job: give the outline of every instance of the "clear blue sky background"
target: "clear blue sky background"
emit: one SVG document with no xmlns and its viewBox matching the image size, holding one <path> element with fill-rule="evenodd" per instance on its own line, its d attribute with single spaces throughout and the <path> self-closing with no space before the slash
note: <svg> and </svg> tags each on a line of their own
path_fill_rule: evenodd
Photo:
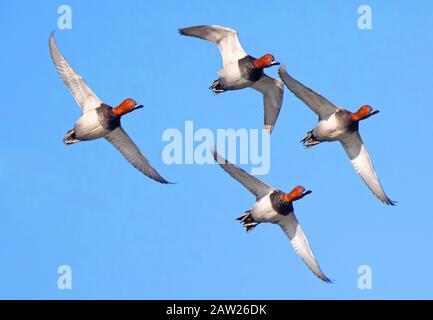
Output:
<svg viewBox="0 0 433 320">
<path fill-rule="evenodd" d="M 57 9 L 64 1 L 32 1 L 0 2 L 1 59 L 0 98 L 2 105 L 0 168 L 0 298 L 278 298 L 433 298 L 432 255 L 433 215 L 431 187 L 432 137 L 433 3 L 429 1 L 260 1 L 238 2 L 237 1 L 67 1 L 73 11 L 73 30 L 56 31 L 57 44 L 68 60 L 105 102 L 114 105 L 131 96 L 146 107 L 124 118 L 123 125 L 160 173 L 177 185 L 161 185 L 141 175 L 104 140 L 65 146 L 61 140 L 72 127 L 81 112 L 56 72 L 48 52 L 48 36 L 57 26 Z M 167 127 L 183 129 L 185 120 L 193 120 L 196 128 L 262 128 L 262 96 L 250 89 L 213 96 L 207 88 L 222 63 L 216 45 L 178 35 L 177 28 L 200 24 L 217 24 L 237 29 L 246 52 L 256 56 L 269 52 L 288 67 L 289 73 L 339 105 L 352 110 L 369 103 L 382 112 L 361 124 L 361 132 L 386 192 L 400 203 L 394 208 L 380 203 L 361 182 L 339 144 L 323 144 L 307 152 L 298 141 L 316 124 L 316 116 L 288 91 L 272 139 L 271 170 L 264 180 L 286 192 L 300 183 L 314 192 L 294 206 L 323 271 L 337 283 L 328 285 L 315 278 L 294 252 L 284 234 L 275 225 L 262 225 L 248 235 L 234 219 L 252 205 L 255 197 L 215 165 L 165 165 L 160 157 L 165 144 L 160 138 Z M 370 4 L 373 11 L 373 30 L 363 32 L 357 28 L 358 5 Z M 57 268 L 64 263 L 73 267 L 73 289 L 61 291 L 57 287 Z M 358 290 L 357 267 L 366 264 L 373 270 L 373 290 Z M 277 77 L 276 67 L 266 71 Z"/>
</svg>

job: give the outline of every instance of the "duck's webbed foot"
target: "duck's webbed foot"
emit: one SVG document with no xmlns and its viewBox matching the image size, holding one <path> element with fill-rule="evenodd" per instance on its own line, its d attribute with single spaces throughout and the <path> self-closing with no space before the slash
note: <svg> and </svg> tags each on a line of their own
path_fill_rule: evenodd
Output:
<svg viewBox="0 0 433 320">
<path fill-rule="evenodd" d="M 228 91 L 222 87 L 219 81 L 220 80 L 215 80 L 208 89 L 212 90 L 213 94 L 219 94 L 223 92 Z"/>
<path fill-rule="evenodd" d="M 63 142 L 68 145 L 73 144 L 81 141 L 75 137 L 75 132 L 72 128 L 72 130 L 69 130 L 66 135 L 63 139 Z"/>
<path fill-rule="evenodd" d="M 313 131 L 309 131 L 305 137 L 301 140 L 301 142 L 304 146 L 304 147 L 308 149 L 320 143 L 320 141 L 317 141 L 313 134 Z"/>
<path fill-rule="evenodd" d="M 240 221 L 246 229 L 247 232 L 249 232 L 253 230 L 259 223 L 254 220 L 250 212 L 250 210 L 248 210 L 241 216 L 235 219 Z"/>
</svg>

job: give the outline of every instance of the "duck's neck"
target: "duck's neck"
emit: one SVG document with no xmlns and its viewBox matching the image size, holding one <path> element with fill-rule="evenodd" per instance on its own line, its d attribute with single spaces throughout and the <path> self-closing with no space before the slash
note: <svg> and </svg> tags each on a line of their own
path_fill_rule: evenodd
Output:
<svg viewBox="0 0 433 320">
<path fill-rule="evenodd" d="M 352 121 L 357 122 L 358 122 L 367 118 L 368 118 L 368 114 L 367 114 L 362 110 L 358 110 L 357 112 L 351 113 L 351 117 Z"/>
<path fill-rule="evenodd" d="M 263 57 L 256 59 L 252 61 L 252 66 L 256 69 L 263 69 L 269 66 L 269 62 L 266 56 L 263 56 Z"/>
<path fill-rule="evenodd" d="M 120 117 L 132 111 L 130 107 L 127 105 L 123 103 L 118 106 L 113 108 L 112 111 L 113 114 L 119 117 Z"/>
</svg>

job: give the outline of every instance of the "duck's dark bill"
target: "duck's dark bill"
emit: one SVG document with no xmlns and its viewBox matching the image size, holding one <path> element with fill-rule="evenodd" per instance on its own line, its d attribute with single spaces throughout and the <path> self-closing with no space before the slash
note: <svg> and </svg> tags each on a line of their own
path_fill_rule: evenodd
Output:
<svg viewBox="0 0 433 320">
<path fill-rule="evenodd" d="M 310 190 L 308 190 L 304 192 L 303 195 L 304 196 L 305 196 L 312 193 L 312 191 Z"/>
</svg>

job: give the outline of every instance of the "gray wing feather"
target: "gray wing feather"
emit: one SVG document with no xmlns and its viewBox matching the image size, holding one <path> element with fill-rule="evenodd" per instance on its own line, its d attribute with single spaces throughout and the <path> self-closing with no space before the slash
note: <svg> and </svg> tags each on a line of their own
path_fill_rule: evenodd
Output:
<svg viewBox="0 0 433 320">
<path fill-rule="evenodd" d="M 150 178 L 164 184 L 171 183 L 166 180 L 154 169 L 135 144 L 123 129 L 122 127 L 119 127 L 114 130 L 105 136 L 105 139 L 110 142 L 113 146 L 117 148 L 124 157 L 137 169 Z"/>
<path fill-rule="evenodd" d="M 223 61 L 223 65 L 226 65 L 234 61 L 236 61 L 246 56 L 247 55 L 243 49 L 239 41 L 238 35 L 236 31 L 232 29 L 215 25 L 203 25 L 199 26 L 195 26 L 186 28 L 179 29 L 179 33 L 183 35 L 195 37 L 212 42 L 218 45 Z"/>
<path fill-rule="evenodd" d="M 283 96 L 284 90 L 282 81 L 272 78 L 266 75 L 263 75 L 260 80 L 259 80 L 252 85 L 252 89 L 253 88 L 257 90 L 263 94 L 264 102 L 264 122 L 265 128 L 270 134 L 274 127 L 279 115 L 281 108 L 283 100 Z"/>
<path fill-rule="evenodd" d="M 291 91 L 301 100 L 314 112 L 318 115 L 320 119 L 326 118 L 337 111 L 338 109 L 335 105 L 330 102 L 325 98 L 304 85 L 289 75 L 284 67 L 280 65 L 279 72 L 280 77 L 289 90 Z"/>
<path fill-rule="evenodd" d="M 383 189 L 378 178 L 367 150 L 358 131 L 356 131 L 346 137 L 340 141 L 349 157 L 356 172 L 357 172 L 368 187 L 380 200 L 386 204 L 390 205 L 394 205 L 395 201 L 391 200 L 386 194 Z"/>
<path fill-rule="evenodd" d="M 94 109 L 100 106 L 102 102 L 90 88 L 79 74 L 78 75 L 59 51 L 56 45 L 54 37 L 54 33 L 51 33 L 49 40 L 49 47 L 51 56 L 57 70 L 59 74 L 69 89 L 77 103 L 82 108 L 83 112 Z"/>
<path fill-rule="evenodd" d="M 322 280 L 328 283 L 332 282 L 323 272 L 317 262 L 314 256 L 307 239 L 294 213 L 292 212 L 279 222 L 279 224 L 283 231 L 288 237 L 293 247 L 296 252 L 315 275 Z"/>
<path fill-rule="evenodd" d="M 245 187 L 259 199 L 265 196 L 274 190 L 274 189 L 262 181 L 257 178 L 246 172 L 242 169 L 237 167 L 226 160 L 219 155 L 216 150 L 213 150 L 213 155 L 215 160 L 228 174 L 239 182 Z"/>
</svg>

